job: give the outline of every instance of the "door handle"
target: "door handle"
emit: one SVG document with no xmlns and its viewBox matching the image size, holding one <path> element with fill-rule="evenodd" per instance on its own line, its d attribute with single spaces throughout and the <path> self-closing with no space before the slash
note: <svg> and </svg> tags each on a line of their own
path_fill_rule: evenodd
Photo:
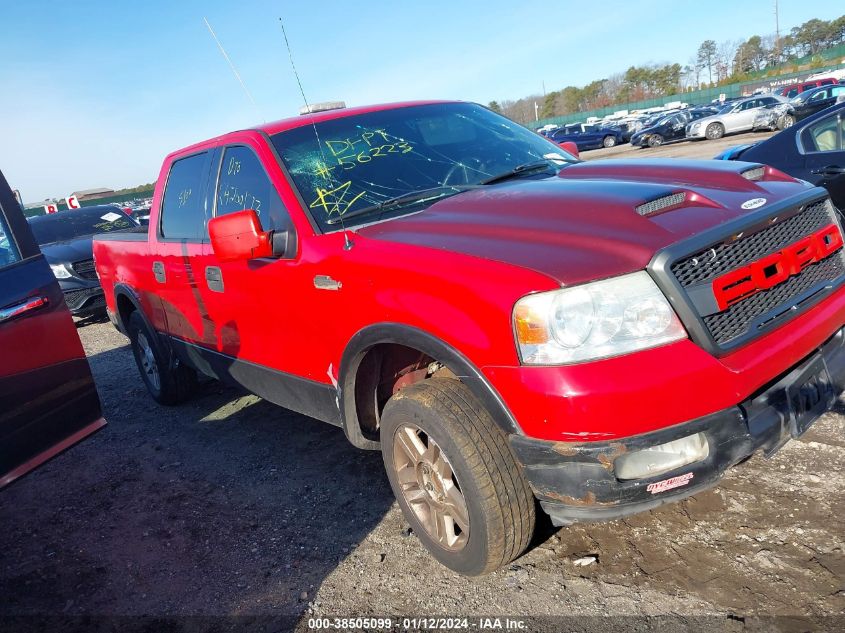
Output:
<svg viewBox="0 0 845 633">
<path fill-rule="evenodd" d="M 224 292 L 224 286 L 221 268 L 214 266 L 208 266 L 205 270 L 205 278 L 209 289 L 216 292 Z"/>
<path fill-rule="evenodd" d="M 159 261 L 154 261 L 152 267 L 155 278 L 158 283 L 166 283 L 166 275 L 165 268 L 163 262 Z"/>
<path fill-rule="evenodd" d="M 0 309 L 0 323 L 8 321 L 28 312 L 42 307 L 48 304 L 48 301 L 46 297 L 34 297 L 15 305 Z"/>
<path fill-rule="evenodd" d="M 811 171 L 811 173 L 820 175 L 829 176 L 833 177 L 834 176 L 845 174 L 845 167 L 841 167 L 837 165 L 830 165 L 817 169 Z"/>
</svg>

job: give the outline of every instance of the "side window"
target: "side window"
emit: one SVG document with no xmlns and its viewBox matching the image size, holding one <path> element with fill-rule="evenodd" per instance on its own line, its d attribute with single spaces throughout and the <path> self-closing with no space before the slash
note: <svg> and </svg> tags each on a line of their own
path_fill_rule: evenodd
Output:
<svg viewBox="0 0 845 633">
<path fill-rule="evenodd" d="M 172 239 L 203 240 L 207 234 L 206 225 L 207 221 L 204 197 L 203 184 L 207 166 L 208 153 L 204 152 L 175 161 L 172 165 L 168 177 L 162 204 L 160 225 L 162 237 Z"/>
<path fill-rule="evenodd" d="M 222 158 L 216 194 L 216 215 L 222 215 L 246 209 L 254 209 L 258 215 L 264 230 L 283 230 L 290 229 L 292 225 L 288 213 L 256 154 L 247 146 L 233 146 L 226 148 Z"/>
<path fill-rule="evenodd" d="M 813 152 L 819 152 L 840 151 L 844 148 L 843 139 L 845 122 L 837 112 L 837 115 L 826 117 L 810 126 L 807 127 L 802 133 L 802 142 L 806 151 Z"/>
<path fill-rule="evenodd" d="M 822 100 L 828 98 L 829 94 L 827 89 L 822 89 L 824 90 L 820 90 L 811 96 L 809 100 L 811 102 Z"/>
<path fill-rule="evenodd" d="M 797 88 L 790 89 L 786 96 L 791 99 L 799 94 Z"/>
<path fill-rule="evenodd" d="M 830 89 L 833 97 L 837 97 L 841 95 L 845 94 L 845 86 L 835 86 Z"/>
<path fill-rule="evenodd" d="M 11 237 L 10 231 L 5 223 L 4 218 L 0 214 L 0 268 L 20 260 L 20 255 Z"/>
</svg>

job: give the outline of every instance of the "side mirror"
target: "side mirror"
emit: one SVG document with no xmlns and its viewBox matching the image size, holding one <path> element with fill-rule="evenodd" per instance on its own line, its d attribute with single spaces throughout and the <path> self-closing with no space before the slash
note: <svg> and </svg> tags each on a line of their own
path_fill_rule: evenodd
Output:
<svg viewBox="0 0 845 633">
<path fill-rule="evenodd" d="M 214 253 L 221 262 L 234 261 L 276 256 L 274 245 L 273 232 L 263 232 L 257 213 L 251 208 L 211 219 L 208 224 L 209 236 Z"/>
<path fill-rule="evenodd" d="M 566 141 L 559 143 L 560 147 L 566 151 L 571 154 L 576 158 L 579 158 L 579 152 L 576 143 L 571 141 Z"/>
</svg>

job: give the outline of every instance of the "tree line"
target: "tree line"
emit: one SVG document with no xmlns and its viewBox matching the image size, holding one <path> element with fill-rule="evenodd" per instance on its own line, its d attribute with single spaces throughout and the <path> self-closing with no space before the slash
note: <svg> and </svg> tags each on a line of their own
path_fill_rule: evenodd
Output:
<svg viewBox="0 0 845 633">
<path fill-rule="evenodd" d="M 753 74 L 772 70 L 800 57 L 815 55 L 828 48 L 845 43 L 845 15 L 829 21 L 812 19 L 792 29 L 785 35 L 753 35 L 746 40 L 718 42 L 710 39 L 703 41 L 687 64 L 682 66 L 678 63 L 631 66 L 624 72 L 594 81 L 583 87 L 569 86 L 541 95 L 531 95 L 515 101 L 489 102 L 488 107 L 522 123 L 527 123 L 537 118 L 547 118 L 653 98 L 658 98 L 706 87 L 735 83 L 751 79 Z"/>
</svg>

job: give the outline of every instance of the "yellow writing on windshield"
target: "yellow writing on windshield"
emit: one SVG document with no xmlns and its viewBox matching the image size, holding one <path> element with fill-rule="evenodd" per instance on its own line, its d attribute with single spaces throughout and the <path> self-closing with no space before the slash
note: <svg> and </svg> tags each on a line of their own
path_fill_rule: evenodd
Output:
<svg viewBox="0 0 845 633">
<path fill-rule="evenodd" d="M 347 199 L 352 182 L 348 181 L 338 187 L 331 189 L 316 188 L 317 198 L 309 204 L 309 208 L 318 208 L 322 207 L 328 216 L 333 214 L 342 215 L 359 199 L 366 193 L 363 191 L 351 198 Z"/>
<path fill-rule="evenodd" d="M 363 132 L 359 136 L 325 141 L 326 145 L 337 162 L 345 170 L 353 169 L 356 165 L 370 162 L 375 158 L 383 158 L 393 154 L 406 154 L 414 150 L 412 145 L 400 138 L 393 138 L 383 130 L 378 129 L 371 131 Z"/>
</svg>

